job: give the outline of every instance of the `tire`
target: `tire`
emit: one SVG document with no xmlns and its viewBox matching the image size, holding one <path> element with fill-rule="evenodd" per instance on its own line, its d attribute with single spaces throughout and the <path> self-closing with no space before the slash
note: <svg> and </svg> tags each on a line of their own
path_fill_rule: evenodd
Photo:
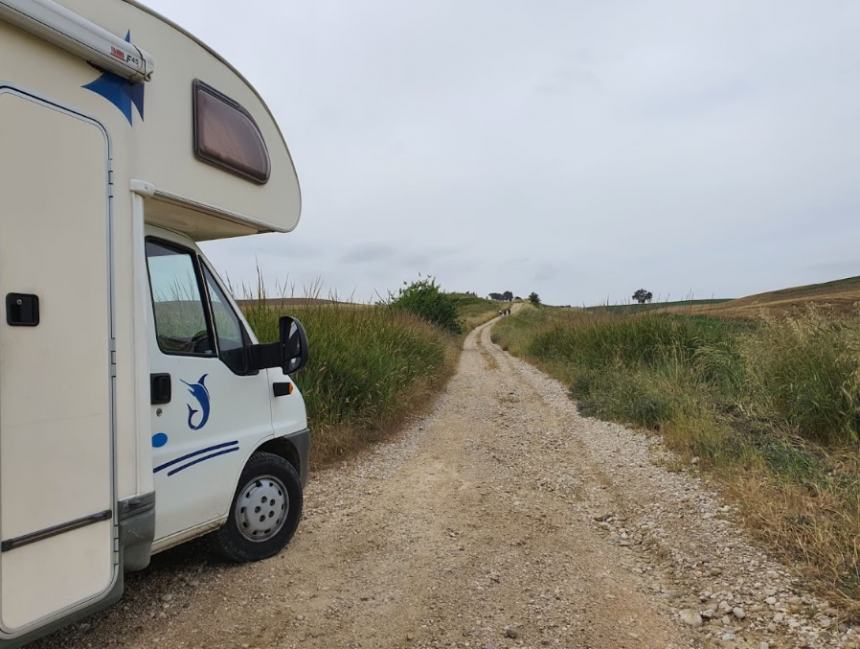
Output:
<svg viewBox="0 0 860 649">
<path fill-rule="evenodd" d="M 212 535 L 213 549 L 227 560 L 239 563 L 261 560 L 278 554 L 290 541 L 298 526 L 302 514 L 303 494 L 300 478 L 295 468 L 281 456 L 265 452 L 259 452 L 252 455 L 242 471 L 225 525 Z"/>
</svg>

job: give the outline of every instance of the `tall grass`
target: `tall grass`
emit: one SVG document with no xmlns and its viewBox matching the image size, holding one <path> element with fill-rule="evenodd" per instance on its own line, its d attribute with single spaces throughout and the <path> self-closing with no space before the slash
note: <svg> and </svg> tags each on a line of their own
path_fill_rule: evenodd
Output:
<svg viewBox="0 0 860 649">
<path fill-rule="evenodd" d="M 860 333 L 856 322 L 825 317 L 812 310 L 806 317 L 768 322 L 761 335 L 748 337 L 742 341 L 742 353 L 747 360 L 748 382 L 751 391 L 749 404 L 757 416 L 773 420 L 798 431 L 806 437 L 825 444 L 856 443 L 860 440 Z"/>
<path fill-rule="evenodd" d="M 465 333 L 496 316 L 500 309 L 510 307 L 510 302 L 501 302 L 479 297 L 470 293 L 449 293 L 450 298 L 454 301 L 462 329 Z"/>
<path fill-rule="evenodd" d="M 332 304 L 289 305 L 288 312 L 302 321 L 308 333 L 310 352 L 310 364 L 295 377 L 304 397 L 314 437 L 312 461 L 317 466 L 347 457 L 368 444 L 383 438 L 421 407 L 442 387 L 453 372 L 457 351 L 456 339 L 438 328 L 404 311 L 382 306 Z M 244 302 L 245 316 L 261 341 L 273 341 L 278 337 L 277 318 L 286 311 L 262 299 Z"/>
<path fill-rule="evenodd" d="M 800 316 L 755 322 L 661 313 L 625 314 L 576 310 L 527 309 L 495 326 L 494 340 L 517 355 L 522 355 L 569 384 L 582 413 L 657 430 L 682 456 L 699 458 L 743 504 L 756 532 L 792 559 L 860 614 L 860 351 L 860 329 L 856 318 L 845 318 L 809 311 Z"/>
</svg>

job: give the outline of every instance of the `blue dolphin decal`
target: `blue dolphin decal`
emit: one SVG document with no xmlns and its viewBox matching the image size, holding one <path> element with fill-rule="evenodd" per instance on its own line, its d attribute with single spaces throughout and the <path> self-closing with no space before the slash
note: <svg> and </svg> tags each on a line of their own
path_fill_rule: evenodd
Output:
<svg viewBox="0 0 860 649">
<path fill-rule="evenodd" d="M 181 381 L 188 386 L 189 392 L 196 400 L 200 406 L 200 410 L 194 408 L 189 404 L 187 404 L 188 412 L 187 424 L 191 430 L 198 430 L 204 427 L 208 420 L 210 412 L 210 406 L 209 391 L 203 383 L 208 374 L 203 374 L 196 383 L 190 383 L 183 380 Z M 195 425 L 192 421 L 193 416 L 198 412 L 202 412 L 199 422 Z"/>
</svg>

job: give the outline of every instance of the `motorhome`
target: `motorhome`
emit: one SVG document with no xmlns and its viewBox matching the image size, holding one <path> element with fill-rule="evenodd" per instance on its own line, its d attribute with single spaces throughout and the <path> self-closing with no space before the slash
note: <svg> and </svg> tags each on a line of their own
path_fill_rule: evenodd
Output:
<svg viewBox="0 0 860 649">
<path fill-rule="evenodd" d="M 152 554 L 207 533 L 214 548 L 233 561 L 257 560 L 280 552 L 297 529 L 308 472 L 309 435 L 302 396 L 290 377 L 307 361 L 307 339 L 298 320 L 281 317 L 279 341 L 260 344 L 222 281 L 197 245 L 202 241 L 294 230 L 299 220 L 301 199 L 295 168 L 279 126 L 259 94 L 230 64 L 181 28 L 132 0 L 0 0 L 0 290 L 6 315 L 0 322 L 0 647 L 15 647 L 116 601 L 123 592 L 123 572 L 146 568 Z"/>
</svg>

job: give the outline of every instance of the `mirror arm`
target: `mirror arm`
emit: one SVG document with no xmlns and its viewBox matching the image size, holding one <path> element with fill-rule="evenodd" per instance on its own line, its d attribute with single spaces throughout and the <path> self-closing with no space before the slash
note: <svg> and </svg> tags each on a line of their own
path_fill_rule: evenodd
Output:
<svg viewBox="0 0 860 649">
<path fill-rule="evenodd" d="M 282 345 L 280 341 L 271 343 L 251 345 L 248 349 L 249 365 L 252 370 L 258 370 L 282 366 Z"/>
<path fill-rule="evenodd" d="M 280 367 L 284 373 L 289 374 L 302 368 L 306 363 L 308 358 L 306 333 L 300 322 L 288 316 L 282 316 L 279 320 L 279 340 L 275 342 L 250 345 L 247 349 L 247 364 L 250 371 Z"/>
</svg>

